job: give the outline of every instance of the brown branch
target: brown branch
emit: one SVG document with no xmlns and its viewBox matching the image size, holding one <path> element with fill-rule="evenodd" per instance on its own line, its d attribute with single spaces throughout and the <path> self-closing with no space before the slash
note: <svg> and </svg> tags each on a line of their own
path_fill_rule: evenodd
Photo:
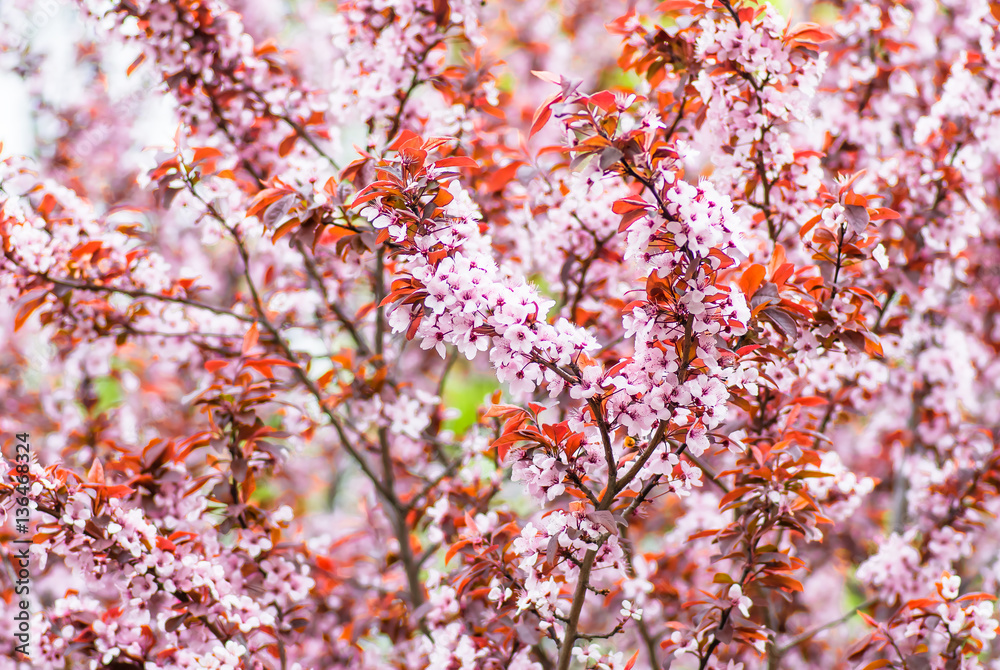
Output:
<svg viewBox="0 0 1000 670">
<path fill-rule="evenodd" d="M 360 353 L 365 356 L 370 355 L 371 349 L 365 341 L 351 319 L 345 314 L 340 306 L 330 298 L 318 267 L 300 240 L 294 240 L 293 245 L 301 254 L 308 274 L 316 285 L 328 309 L 334 314 L 338 321 L 355 342 Z"/>
<path fill-rule="evenodd" d="M 419 76 L 419 66 L 425 61 L 431 50 L 432 50 L 444 40 L 437 40 L 428 45 L 424 51 L 417 59 L 409 86 L 400 99 L 398 108 L 392 120 L 390 128 L 386 138 L 391 141 L 399 130 L 406 105 L 413 92 L 420 83 Z"/>
<path fill-rule="evenodd" d="M 865 601 L 840 617 L 826 623 L 811 628 L 796 636 L 782 646 L 776 648 L 776 652 L 779 657 L 823 631 L 832 628 L 836 627 L 846 622 L 856 615 L 858 611 L 868 608 L 878 602 L 877 598 L 872 598 Z"/>
<path fill-rule="evenodd" d="M 399 546 L 400 558 L 406 574 L 411 603 L 415 609 L 424 603 L 419 564 L 415 562 L 410 541 L 410 531 L 406 522 L 409 506 L 401 504 L 395 493 L 394 465 L 392 460 L 387 427 L 381 425 L 378 429 L 378 435 L 384 481 L 384 487 L 392 493 L 392 497 L 387 499 L 392 509 L 393 524 Z M 378 367 L 384 367 L 385 307 L 380 306 L 376 307 L 376 322 L 374 347 Z M 381 247 L 377 252 L 374 280 L 374 303 L 380 305 L 385 295 L 384 266 L 384 252 Z"/>
<path fill-rule="evenodd" d="M 587 401 L 589 406 L 600 431 L 605 454 L 606 463 L 608 470 L 608 479 L 607 486 L 608 490 L 617 492 L 617 468 L 613 453 L 610 434 L 608 424 L 604 417 L 599 400 L 592 398 Z"/>
<path fill-rule="evenodd" d="M 133 289 L 95 284 L 86 282 L 82 283 L 53 277 L 41 272 L 31 272 L 37 276 L 59 286 L 79 290 L 106 293 L 117 293 L 136 298 L 149 298 L 172 303 L 185 305 L 209 311 L 221 315 L 233 317 L 244 322 L 253 323 L 259 321 L 255 317 L 239 314 L 225 308 L 191 299 L 164 295 L 140 289 Z"/>
<path fill-rule="evenodd" d="M 248 319 L 261 324 L 270 335 L 288 361 L 295 364 L 290 368 L 294 375 L 317 401 L 320 407 L 333 426 L 343 447 L 373 484 L 380 495 L 393 506 L 399 503 L 392 489 L 386 489 L 379 478 L 358 450 L 351 444 L 340 420 L 327 406 L 322 393 L 297 362 L 293 352 L 276 327 L 269 319 L 262 300 L 250 274 L 250 263 L 248 251 L 238 232 L 226 222 L 210 203 L 206 202 L 195 189 L 187 174 L 184 174 L 185 180 L 190 192 L 206 207 L 207 212 L 229 231 L 235 243 L 243 265 L 243 274 L 259 317 L 255 319 Z"/>
<path fill-rule="evenodd" d="M 698 670 L 705 670 L 711 657 L 721 642 L 717 634 L 723 630 L 728 622 L 730 616 L 734 606 L 730 605 L 729 607 L 723 610 L 719 623 L 713 634 L 713 638 L 700 662 Z M 753 547 L 747 549 L 750 554 L 751 562 L 745 566 L 739 584 L 741 588 L 744 586 L 751 571 Z"/>
<path fill-rule="evenodd" d="M 600 504 L 593 492 L 580 478 L 578 474 L 572 470 L 569 470 L 567 474 L 579 490 L 580 489 L 595 508 L 596 509 Z"/>
<path fill-rule="evenodd" d="M 720 4 L 724 6 L 732 16 L 736 22 L 737 26 L 741 26 L 741 20 L 738 14 L 734 9 L 729 0 L 719 0 Z"/>
<path fill-rule="evenodd" d="M 667 421 L 660 421 L 656 430 L 647 447 L 633 465 L 618 482 L 616 494 L 623 490 L 628 486 L 648 460 L 664 438 Z"/>
<path fill-rule="evenodd" d="M 295 121 L 286 115 L 281 115 L 279 118 L 289 125 L 296 133 L 301 138 L 318 154 L 322 157 L 336 170 L 340 169 L 336 161 L 323 150 L 317 144 L 305 129 Z"/>
<path fill-rule="evenodd" d="M 715 484 L 719 489 L 728 494 L 730 491 L 729 487 L 720 481 L 717 476 L 708 465 L 703 462 L 700 458 L 689 452 L 685 456 L 699 467 L 708 480 Z"/>
<path fill-rule="evenodd" d="M 649 657 L 650 670 L 660 670 L 660 666 L 656 654 L 656 641 L 652 636 L 649 631 L 646 621 L 640 618 L 637 622 L 637 626 L 646 648 L 647 653 Z M 637 574 L 634 567 L 634 553 L 632 543 L 626 536 L 628 527 L 627 524 L 622 534 L 621 540 L 627 540 L 620 543 L 622 547 L 626 562 L 625 562 L 629 576 L 634 579 Z M 625 518 L 628 519 L 627 513 Z"/>
<path fill-rule="evenodd" d="M 577 638 L 577 630 L 584 603 L 590 575 L 597 552 L 590 548 L 586 553 L 578 575 L 577 587 L 573 597 L 569 619 L 561 646 L 556 670 L 568 670 L 571 661 L 574 644 Z"/>
</svg>

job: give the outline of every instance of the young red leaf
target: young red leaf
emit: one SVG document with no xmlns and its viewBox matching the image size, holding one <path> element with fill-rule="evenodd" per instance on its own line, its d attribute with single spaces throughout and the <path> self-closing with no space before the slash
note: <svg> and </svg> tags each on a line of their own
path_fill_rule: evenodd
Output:
<svg viewBox="0 0 1000 670">
<path fill-rule="evenodd" d="M 532 70 L 531 74 L 544 81 L 555 84 L 561 84 L 561 77 L 558 75 L 550 72 L 544 71 L 540 71 Z"/>
<path fill-rule="evenodd" d="M 244 335 L 242 347 L 242 355 L 245 356 L 250 352 L 257 343 L 259 338 L 259 333 L 257 325 L 255 321 Z"/>
<path fill-rule="evenodd" d="M 869 209 L 870 220 L 874 221 L 881 220 L 885 220 L 900 219 L 900 213 L 888 208 L 881 207 L 879 208 Z"/>
<path fill-rule="evenodd" d="M 205 362 L 204 366 L 207 371 L 211 373 L 214 373 L 222 369 L 228 365 L 228 361 L 222 360 L 212 360 Z"/>
<path fill-rule="evenodd" d="M 434 164 L 435 168 L 460 167 L 479 168 L 479 164 L 472 158 L 465 156 L 455 156 L 438 160 Z"/>
<path fill-rule="evenodd" d="M 102 485 L 105 484 L 105 478 L 104 469 L 99 458 L 95 458 L 88 473 L 88 482 Z"/>
</svg>

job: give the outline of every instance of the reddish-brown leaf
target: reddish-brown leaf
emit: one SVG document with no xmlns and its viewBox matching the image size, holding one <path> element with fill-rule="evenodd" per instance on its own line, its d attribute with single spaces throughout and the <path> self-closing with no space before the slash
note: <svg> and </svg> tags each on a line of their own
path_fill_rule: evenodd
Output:
<svg viewBox="0 0 1000 670">
<path fill-rule="evenodd" d="M 475 160 L 470 157 L 464 156 L 455 156 L 442 159 L 435 162 L 434 166 L 438 168 L 455 167 L 460 167 L 479 168 L 479 164 Z"/>
<path fill-rule="evenodd" d="M 279 156 L 284 157 L 288 155 L 292 150 L 299 136 L 297 133 L 292 133 L 281 141 L 278 148 Z"/>
<path fill-rule="evenodd" d="M 267 207 L 291 192 L 287 189 L 268 188 L 263 190 L 255 196 L 247 210 L 247 216 L 255 216 Z"/>
<path fill-rule="evenodd" d="M 551 106 L 561 98 L 561 94 L 556 94 L 547 99 L 536 111 L 533 118 L 529 133 L 529 139 L 541 130 L 551 117 Z"/>
<path fill-rule="evenodd" d="M 242 347 L 242 355 L 246 356 L 253 347 L 257 344 L 259 337 L 259 333 L 257 325 L 255 321 L 244 335 Z"/>
<path fill-rule="evenodd" d="M 132 73 L 145 61 L 146 57 L 145 52 L 142 52 L 128 67 L 126 71 L 127 76 L 131 76 Z"/>
<path fill-rule="evenodd" d="M 804 406 L 818 406 L 828 404 L 828 399 L 818 396 L 805 396 L 793 400 L 791 404 L 796 404 Z"/>
<path fill-rule="evenodd" d="M 204 366 L 207 371 L 211 373 L 215 373 L 228 365 L 228 361 L 222 360 L 211 360 L 205 362 Z"/>
<path fill-rule="evenodd" d="M 88 472 L 88 482 L 103 485 L 105 484 L 105 478 L 104 469 L 99 458 L 95 458 L 89 471 Z"/>
<path fill-rule="evenodd" d="M 502 191 L 507 184 L 515 175 L 518 168 L 524 163 L 521 161 L 514 161 L 497 170 L 488 177 L 485 183 L 487 190 L 491 192 Z"/>
<path fill-rule="evenodd" d="M 900 219 L 900 213 L 888 208 L 881 207 L 877 208 L 869 209 L 870 220 L 875 221 L 882 220 Z"/>
<path fill-rule="evenodd" d="M 467 539 L 464 539 L 457 542 L 451 546 L 446 554 L 445 559 L 445 564 L 447 565 L 457 552 L 471 544 L 471 540 Z"/>
<path fill-rule="evenodd" d="M 739 281 L 740 287 L 749 299 L 757 292 L 766 275 L 766 271 L 763 265 L 759 264 L 753 264 L 744 272 Z"/>
</svg>

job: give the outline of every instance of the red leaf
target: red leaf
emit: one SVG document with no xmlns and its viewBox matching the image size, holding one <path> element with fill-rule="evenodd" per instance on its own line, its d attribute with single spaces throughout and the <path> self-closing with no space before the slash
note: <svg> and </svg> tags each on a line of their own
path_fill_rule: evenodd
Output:
<svg viewBox="0 0 1000 670">
<path fill-rule="evenodd" d="M 422 320 L 422 315 L 417 315 L 411 322 L 406 332 L 406 337 L 408 341 L 413 339 L 418 328 Z"/>
<path fill-rule="evenodd" d="M 134 70 L 145 61 L 146 57 L 145 51 L 143 52 L 129 65 L 126 71 L 127 76 L 131 76 Z"/>
<path fill-rule="evenodd" d="M 255 196 L 247 210 L 247 216 L 256 216 L 261 211 L 284 196 L 290 194 L 290 191 L 286 189 L 269 188 L 263 190 Z"/>
<path fill-rule="evenodd" d="M 857 614 L 869 625 L 873 627 L 878 627 L 879 625 L 877 621 L 867 614 L 858 610 Z"/>
<path fill-rule="evenodd" d="M 861 334 L 864 336 L 865 340 L 864 348 L 865 352 L 874 357 L 881 358 L 884 356 L 884 351 L 879 338 L 874 334 L 866 331 Z"/>
<path fill-rule="evenodd" d="M 636 209 L 622 215 L 622 220 L 619 225 L 618 232 L 623 233 L 630 227 L 632 223 L 646 215 L 646 210 L 642 209 Z"/>
<path fill-rule="evenodd" d="M 852 330 L 845 330 L 839 333 L 838 338 L 845 346 L 848 350 L 859 353 L 865 349 L 867 340 L 859 333 Z"/>
<path fill-rule="evenodd" d="M 101 463 L 100 459 L 95 458 L 88 473 L 88 482 L 102 485 L 105 484 L 105 476 L 103 467 Z"/>
<path fill-rule="evenodd" d="M 280 225 L 274 232 L 272 235 L 272 242 L 276 242 L 289 232 L 302 223 L 299 219 L 293 218 Z"/>
<path fill-rule="evenodd" d="M 844 199 L 844 204 L 848 205 L 852 205 L 861 207 L 865 207 L 867 203 L 866 198 L 862 195 L 855 193 L 848 193 Z"/>
<path fill-rule="evenodd" d="M 278 152 L 280 157 L 285 157 L 291 152 L 298 137 L 298 133 L 292 133 L 292 134 L 283 139 L 279 145 Z"/>
<path fill-rule="evenodd" d="M 417 134 L 410 130 L 404 128 L 388 148 L 393 151 L 397 151 L 414 139 L 418 141 L 418 147 L 421 142 L 422 144 L 421 138 Z"/>
<path fill-rule="evenodd" d="M 961 602 L 965 603 L 970 602 L 978 602 L 986 600 L 990 600 L 994 601 L 998 598 L 986 593 L 979 592 L 975 593 L 966 594 L 958 598 L 956 602 Z"/>
<path fill-rule="evenodd" d="M 502 191 L 507 184 L 512 180 L 515 175 L 517 170 L 524 163 L 520 161 L 514 161 L 509 164 L 501 168 L 489 176 L 486 182 L 486 189 L 491 192 Z"/>
<path fill-rule="evenodd" d="M 799 43 L 806 43 L 817 44 L 832 39 L 831 35 L 825 31 L 818 29 L 809 29 L 807 30 L 802 30 L 795 33 L 794 32 L 793 41 Z"/>
<path fill-rule="evenodd" d="M 610 112 L 615 105 L 615 97 L 612 92 L 605 90 L 594 94 L 589 97 L 588 101 L 593 104 L 599 107 L 606 112 Z"/>
<path fill-rule="evenodd" d="M 255 321 L 244 336 L 242 348 L 242 355 L 246 356 L 253 347 L 257 344 L 259 337 L 259 332 Z"/>
<path fill-rule="evenodd" d="M 14 328 L 15 332 L 20 329 L 35 310 L 43 304 L 44 304 L 47 293 L 47 291 L 42 290 L 38 296 L 27 300 L 21 305 L 15 317 Z"/>
<path fill-rule="evenodd" d="M 822 218 L 820 215 L 816 215 L 800 228 L 799 233 L 800 238 L 804 238 L 812 228 L 822 220 Z"/>
<path fill-rule="evenodd" d="M 134 493 L 134 489 L 125 485 L 116 485 L 112 486 L 105 486 L 101 489 L 107 498 L 124 498 Z"/>
<path fill-rule="evenodd" d="M 258 360 L 246 361 L 246 366 L 258 371 L 265 377 L 270 379 L 274 377 L 273 372 L 269 365 Z"/>
<path fill-rule="evenodd" d="M 446 554 L 445 559 L 445 564 L 449 563 L 456 553 L 471 543 L 472 540 L 464 539 L 457 542 L 451 546 Z"/>
<path fill-rule="evenodd" d="M 377 308 L 373 302 L 368 302 L 361 306 L 356 313 L 354 317 L 354 321 L 361 321 L 371 312 Z"/>
<path fill-rule="evenodd" d="M 822 152 L 807 150 L 794 152 L 793 157 L 794 161 L 798 162 L 802 159 L 806 159 L 812 157 L 816 157 L 823 158 L 826 154 Z"/>
<path fill-rule="evenodd" d="M 450 6 L 448 0 L 434 0 L 433 5 L 435 22 L 438 26 L 443 27 L 447 26 L 450 16 Z"/>
<path fill-rule="evenodd" d="M 722 509 L 739 498 L 743 495 L 753 490 L 753 486 L 741 486 L 731 490 L 720 500 L 719 509 Z"/>
<path fill-rule="evenodd" d="M 204 366 L 207 371 L 211 373 L 215 373 L 228 365 L 228 361 L 222 360 L 213 360 L 205 362 Z"/>
<path fill-rule="evenodd" d="M 562 98 L 561 93 L 557 93 L 546 100 L 535 112 L 529 134 L 529 138 L 534 136 L 547 122 L 551 116 L 551 106 Z"/>
<path fill-rule="evenodd" d="M 456 156 L 442 159 L 435 162 L 434 166 L 438 168 L 453 167 L 462 167 L 479 168 L 479 164 L 475 160 L 470 157 L 464 156 Z"/>
<path fill-rule="evenodd" d="M 325 388 L 335 376 L 338 370 L 332 369 L 322 375 L 317 381 L 318 386 L 321 388 Z"/>
<path fill-rule="evenodd" d="M 876 296 L 869 291 L 863 288 L 854 286 L 848 288 L 848 290 L 860 296 L 869 300 L 876 305 L 880 304 Z"/>
<path fill-rule="evenodd" d="M 866 173 L 867 169 L 863 169 L 853 175 L 840 187 L 839 194 L 842 195 L 849 191 L 849 190 L 858 179 Z"/>
<path fill-rule="evenodd" d="M 747 296 L 749 298 L 753 296 L 759 288 L 765 276 L 766 271 L 763 265 L 757 264 L 752 264 L 743 274 L 739 282 L 739 286 Z"/>
<path fill-rule="evenodd" d="M 657 6 L 657 11 L 662 13 L 691 9 L 699 5 L 705 4 L 692 0 L 666 0 Z"/>
<path fill-rule="evenodd" d="M 499 405 L 493 404 L 484 415 L 484 417 L 491 418 L 502 418 L 507 419 L 520 413 L 522 414 L 526 414 L 525 410 L 520 407 L 512 405 Z"/>
<path fill-rule="evenodd" d="M 870 209 L 869 212 L 870 220 L 874 221 L 879 220 L 900 219 L 900 213 L 888 208 L 881 207 Z"/>
<path fill-rule="evenodd" d="M 94 240 L 79 245 L 71 251 L 71 256 L 74 258 L 79 258 L 90 255 L 99 250 L 102 246 L 102 242 L 99 240 Z"/>
<path fill-rule="evenodd" d="M 383 194 L 373 189 L 366 192 L 364 191 L 358 193 L 353 200 L 351 207 L 354 208 L 366 203 L 371 200 Z"/>
<path fill-rule="evenodd" d="M 792 404 L 795 404 L 805 406 L 817 406 L 824 405 L 828 403 L 827 399 L 819 396 L 807 396 L 798 398 L 792 401 Z"/>
<path fill-rule="evenodd" d="M 938 605 L 941 601 L 925 598 L 923 599 L 917 599 L 911 600 L 906 603 L 907 608 L 912 609 L 929 609 Z"/>
<path fill-rule="evenodd" d="M 637 210 L 645 210 L 650 206 L 647 202 L 641 199 L 631 198 L 626 197 L 618 200 L 613 203 L 612 210 L 615 214 L 625 214 Z"/>
<path fill-rule="evenodd" d="M 561 84 L 561 78 L 557 74 L 550 72 L 546 71 L 542 71 L 532 70 L 531 73 L 538 78 L 549 83 L 557 84 L 557 85 Z"/>
<path fill-rule="evenodd" d="M 781 287 L 794 272 L 794 265 L 791 263 L 784 263 L 772 274 L 772 282 Z"/>
<path fill-rule="evenodd" d="M 283 359 L 275 358 L 262 358 L 256 359 L 253 362 L 271 366 L 288 367 L 299 367 L 298 363 L 291 362 Z"/>
<path fill-rule="evenodd" d="M 196 164 L 204 160 L 214 158 L 218 158 L 223 156 L 223 154 L 219 149 L 212 147 L 200 147 L 195 149 L 192 161 L 192 165 Z"/>
</svg>

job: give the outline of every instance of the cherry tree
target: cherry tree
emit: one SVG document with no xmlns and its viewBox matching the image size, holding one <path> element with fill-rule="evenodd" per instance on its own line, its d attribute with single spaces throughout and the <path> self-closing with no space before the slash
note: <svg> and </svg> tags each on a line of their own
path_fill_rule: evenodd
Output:
<svg viewBox="0 0 1000 670">
<path fill-rule="evenodd" d="M 1 14 L 4 65 L 21 78 L 32 103 L 33 150 L 0 155 L 3 476 L 0 485 L 5 567 L 0 578 L 4 668 L 557 669 L 1000 668 L 995 599 L 1000 590 L 1000 60 L 1000 4 L 984 0 L 844 0 L 776 6 L 747 0 L 496 0 L 357 0 L 263 3 L 250 0 L 13 0 Z M 20 546 L 27 546 L 29 583 L 18 579 Z M 14 446 L 31 441 L 30 459 L 17 460 Z M 30 610 L 29 633 L 15 618 Z"/>
</svg>

